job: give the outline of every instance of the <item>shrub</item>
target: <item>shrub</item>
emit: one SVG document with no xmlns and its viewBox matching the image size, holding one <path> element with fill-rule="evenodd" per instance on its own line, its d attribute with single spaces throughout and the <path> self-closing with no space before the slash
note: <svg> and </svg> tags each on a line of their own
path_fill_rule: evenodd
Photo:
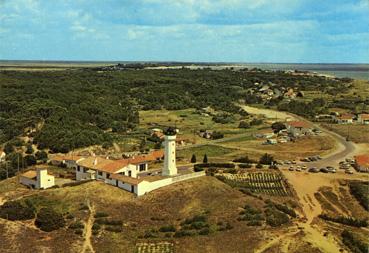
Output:
<svg viewBox="0 0 369 253">
<path fill-rule="evenodd" d="M 95 213 L 94 218 L 98 218 L 107 217 L 110 215 L 104 212 L 96 212 L 96 215 Z"/>
<path fill-rule="evenodd" d="M 92 227 L 92 230 L 100 230 L 101 229 L 101 225 L 96 223 L 94 223 Z"/>
<path fill-rule="evenodd" d="M 273 227 L 281 226 L 282 225 L 289 222 L 288 214 L 287 216 L 285 213 L 281 212 L 274 208 L 267 208 L 265 212 L 266 214 L 266 220 L 267 224 Z"/>
<path fill-rule="evenodd" d="M 357 227 L 366 227 L 368 224 L 366 219 L 357 219 L 353 217 L 343 217 L 345 216 L 332 217 L 325 214 L 320 214 L 319 216 L 320 218 L 325 220 L 343 224 L 346 225 Z"/>
<path fill-rule="evenodd" d="M 263 167 L 263 165 L 259 163 L 255 166 L 255 168 L 260 169 L 264 168 Z"/>
<path fill-rule="evenodd" d="M 84 229 L 84 224 L 80 221 L 78 221 L 73 223 L 68 227 L 71 229 Z"/>
<path fill-rule="evenodd" d="M 179 237 L 192 236 L 196 234 L 195 232 L 188 230 L 181 230 L 177 231 L 174 235 L 174 237 Z"/>
<path fill-rule="evenodd" d="M 238 128 L 242 128 L 246 129 L 250 128 L 250 124 L 249 123 L 245 121 L 241 121 L 239 124 Z"/>
<path fill-rule="evenodd" d="M 37 213 L 37 217 L 35 221 L 35 225 L 42 230 L 48 232 L 55 230 L 56 230 L 65 226 L 65 221 L 62 215 L 51 208 L 43 207 L 45 208 L 41 208 L 39 212 Z"/>
<path fill-rule="evenodd" d="M 238 158 L 237 158 L 233 160 L 233 162 L 240 163 L 245 163 L 247 164 L 252 163 L 256 163 L 256 161 L 251 159 L 247 156 L 242 157 Z"/>
<path fill-rule="evenodd" d="M 208 163 L 208 158 L 206 153 L 203 158 L 203 163 L 206 164 Z"/>
<path fill-rule="evenodd" d="M 105 230 L 112 232 L 118 233 L 123 231 L 122 228 L 123 227 L 113 226 L 107 226 L 106 225 Z"/>
<path fill-rule="evenodd" d="M 8 201 L 3 204 L 0 208 L 0 217 L 4 219 L 13 220 L 24 220 L 33 219 L 35 216 L 35 207 L 31 206 L 29 202 L 27 202 L 19 200 L 14 200 L 16 201 Z"/>
<path fill-rule="evenodd" d="M 82 235 L 83 234 L 83 230 L 82 229 L 78 229 L 73 232 L 78 235 Z"/>
<path fill-rule="evenodd" d="M 347 230 L 344 230 L 341 234 L 343 243 L 353 252 L 356 253 L 367 253 L 369 249 L 368 244 L 362 242 L 356 238 L 355 239 L 355 235 Z"/>
<path fill-rule="evenodd" d="M 267 165 L 271 165 L 274 161 L 274 160 L 273 156 L 270 155 L 266 153 L 260 158 L 259 163 L 262 164 Z"/>
<path fill-rule="evenodd" d="M 162 232 L 176 232 L 176 228 L 172 225 L 166 225 L 168 226 L 164 226 L 160 227 L 159 231 Z"/>
<path fill-rule="evenodd" d="M 210 234 L 210 229 L 208 227 L 204 227 L 206 228 L 202 228 L 199 232 L 199 235 L 206 235 Z"/>
<path fill-rule="evenodd" d="M 244 169 L 248 168 L 252 168 L 252 165 L 247 163 L 243 163 L 238 165 L 239 167 L 240 168 Z"/>
<path fill-rule="evenodd" d="M 250 226 L 262 226 L 262 222 L 259 220 L 252 220 L 248 222 L 247 225 Z"/>
<path fill-rule="evenodd" d="M 369 182 L 350 182 L 350 184 L 349 185 L 351 194 L 354 196 L 365 209 L 365 210 L 369 211 L 369 196 L 368 194 Z"/>
</svg>

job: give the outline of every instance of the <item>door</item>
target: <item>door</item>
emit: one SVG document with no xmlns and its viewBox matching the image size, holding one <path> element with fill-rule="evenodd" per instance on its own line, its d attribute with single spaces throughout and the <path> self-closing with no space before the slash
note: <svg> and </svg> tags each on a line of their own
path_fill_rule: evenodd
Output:
<svg viewBox="0 0 369 253">
<path fill-rule="evenodd" d="M 131 185 L 131 192 L 134 193 L 134 185 Z"/>
<path fill-rule="evenodd" d="M 118 186 L 118 180 L 115 180 L 116 184 L 117 188 Z"/>
<path fill-rule="evenodd" d="M 128 171 L 128 176 L 131 177 L 132 176 L 132 172 L 130 171 Z"/>
</svg>

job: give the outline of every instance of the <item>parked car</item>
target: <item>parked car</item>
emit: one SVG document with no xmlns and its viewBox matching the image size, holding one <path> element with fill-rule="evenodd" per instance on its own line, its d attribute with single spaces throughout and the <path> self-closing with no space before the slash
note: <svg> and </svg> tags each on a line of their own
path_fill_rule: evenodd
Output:
<svg viewBox="0 0 369 253">
<path fill-rule="evenodd" d="M 349 169 L 346 169 L 345 172 L 347 174 L 353 174 L 353 171 Z"/>
<path fill-rule="evenodd" d="M 320 171 L 315 167 L 313 167 L 309 169 L 308 172 L 314 173 L 318 173 Z"/>
<path fill-rule="evenodd" d="M 311 161 L 307 158 L 303 158 L 301 159 L 300 160 L 300 161 L 305 162 L 309 162 Z"/>
<path fill-rule="evenodd" d="M 291 161 L 287 160 L 285 160 L 284 163 L 285 164 L 289 165 L 290 163 L 291 165 Z"/>
<path fill-rule="evenodd" d="M 307 169 L 307 165 L 306 167 L 305 165 L 301 167 L 302 170 L 306 170 Z"/>
<path fill-rule="evenodd" d="M 324 173 L 328 173 L 329 172 L 327 168 L 322 168 L 321 167 L 320 172 Z"/>
<path fill-rule="evenodd" d="M 301 172 L 301 168 L 296 168 L 297 173 L 298 172 Z"/>
<path fill-rule="evenodd" d="M 331 166 L 327 166 L 326 169 L 327 169 L 329 173 L 336 173 L 336 169 Z"/>
<path fill-rule="evenodd" d="M 294 167 L 290 166 L 292 167 L 289 167 L 289 171 L 294 171 Z"/>
<path fill-rule="evenodd" d="M 290 163 L 295 164 L 297 163 L 296 160 L 291 160 L 293 161 Z"/>
</svg>

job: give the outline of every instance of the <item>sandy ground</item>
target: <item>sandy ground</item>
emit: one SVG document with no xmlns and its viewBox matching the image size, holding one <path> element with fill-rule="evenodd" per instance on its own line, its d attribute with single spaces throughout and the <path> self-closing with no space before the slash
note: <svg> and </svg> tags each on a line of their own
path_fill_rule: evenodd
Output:
<svg viewBox="0 0 369 253">
<path fill-rule="evenodd" d="M 261 114 L 270 119 L 275 119 L 278 121 L 294 120 L 298 120 L 298 118 L 294 115 L 290 114 L 286 112 L 277 111 L 268 109 L 257 108 L 245 105 L 240 106 L 247 112 L 251 114 Z"/>
</svg>

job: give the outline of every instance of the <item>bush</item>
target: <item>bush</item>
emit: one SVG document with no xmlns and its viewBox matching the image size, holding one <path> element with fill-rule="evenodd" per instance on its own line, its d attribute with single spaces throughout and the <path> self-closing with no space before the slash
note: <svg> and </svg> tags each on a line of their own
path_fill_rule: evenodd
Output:
<svg viewBox="0 0 369 253">
<path fill-rule="evenodd" d="M 177 238 L 179 237 L 192 236 L 196 234 L 195 232 L 188 230 L 181 230 L 177 231 L 174 235 L 174 237 L 178 237 Z"/>
<path fill-rule="evenodd" d="M 369 250 L 368 244 L 362 242 L 356 238 L 355 238 L 354 234 L 348 231 L 349 230 L 344 230 L 341 234 L 343 243 L 354 253 L 367 253 Z"/>
<path fill-rule="evenodd" d="M 250 128 L 250 124 L 249 123 L 245 121 L 241 121 L 239 124 L 238 128 L 241 128 L 246 129 Z"/>
<path fill-rule="evenodd" d="M 251 126 L 260 125 L 263 123 L 263 120 L 259 119 L 253 119 L 250 123 Z"/>
<path fill-rule="evenodd" d="M 176 228 L 172 225 L 166 225 L 168 226 L 163 226 L 159 228 L 159 231 L 162 232 L 176 232 Z"/>
<path fill-rule="evenodd" d="M 285 213 L 281 212 L 274 208 L 267 208 L 265 212 L 266 214 L 266 220 L 267 224 L 273 227 L 281 226 L 282 225 L 289 222 L 288 214 L 287 216 Z"/>
<path fill-rule="evenodd" d="M 14 201 L 8 201 L 3 204 L 0 208 L 0 217 L 4 219 L 13 220 L 26 220 L 35 218 L 35 209 L 29 202 L 25 202 L 20 200 L 16 200 Z"/>
<path fill-rule="evenodd" d="M 196 163 L 196 157 L 194 153 L 191 158 L 191 163 Z"/>
<path fill-rule="evenodd" d="M 263 165 L 259 163 L 255 166 L 255 168 L 260 169 L 264 168 L 263 167 Z"/>
<path fill-rule="evenodd" d="M 123 231 L 122 227 L 112 226 L 107 226 L 106 225 L 105 230 L 112 232 L 118 233 Z"/>
<path fill-rule="evenodd" d="M 250 226 L 262 226 L 262 222 L 259 220 L 252 220 L 248 222 L 247 225 Z"/>
<path fill-rule="evenodd" d="M 241 168 L 243 169 L 252 168 L 252 165 L 247 163 L 243 163 L 238 165 L 240 169 Z"/>
<path fill-rule="evenodd" d="M 350 182 L 350 184 L 349 185 L 351 194 L 355 197 L 364 208 L 365 210 L 369 211 L 369 196 L 368 194 L 369 182 Z"/>
<path fill-rule="evenodd" d="M 78 221 L 73 223 L 68 227 L 71 229 L 84 229 L 84 224 L 80 221 Z"/>
<path fill-rule="evenodd" d="M 95 213 L 94 218 L 100 218 L 107 217 L 110 215 L 104 212 L 96 212 L 96 215 Z"/>
<path fill-rule="evenodd" d="M 96 223 L 94 223 L 92 227 L 92 230 L 100 230 L 101 229 L 101 225 Z"/>
<path fill-rule="evenodd" d="M 325 220 L 343 224 L 346 225 L 357 227 L 367 227 L 368 224 L 366 219 L 357 219 L 353 217 L 343 217 L 345 216 L 332 217 L 325 214 L 320 214 L 319 217 L 320 218 Z"/>
<path fill-rule="evenodd" d="M 37 215 L 35 222 L 35 225 L 42 230 L 48 232 L 55 230 L 56 230 L 65 226 L 65 221 L 62 215 L 51 208 L 49 208 L 43 207 L 45 208 L 41 208 Z"/>
<path fill-rule="evenodd" d="M 78 235 L 82 235 L 83 234 L 83 230 L 81 229 L 77 229 L 77 231 L 76 229 L 74 233 Z"/>
<path fill-rule="evenodd" d="M 233 162 L 238 163 L 245 163 L 247 164 L 252 163 L 256 163 L 256 161 L 251 159 L 247 156 L 242 157 L 238 158 L 237 158 L 233 160 Z"/>
<path fill-rule="evenodd" d="M 260 158 L 259 163 L 262 164 L 267 165 L 271 165 L 274 161 L 274 160 L 273 156 L 270 155 L 266 153 Z"/>
</svg>

